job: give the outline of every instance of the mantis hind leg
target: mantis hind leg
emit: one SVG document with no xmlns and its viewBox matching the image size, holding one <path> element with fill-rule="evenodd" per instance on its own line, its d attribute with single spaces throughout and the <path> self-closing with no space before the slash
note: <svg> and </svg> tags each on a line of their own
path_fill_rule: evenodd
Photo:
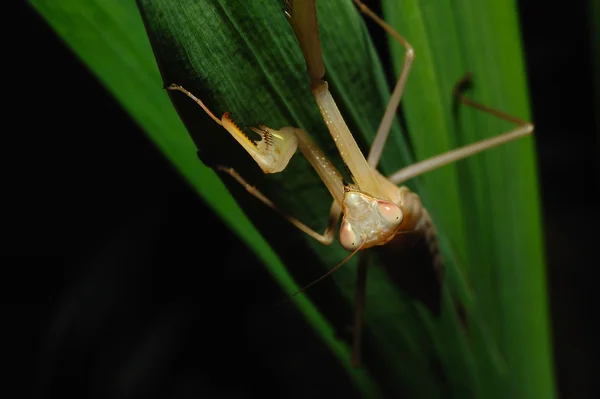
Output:
<svg viewBox="0 0 600 399">
<path fill-rule="evenodd" d="M 457 81 L 453 90 L 454 96 L 461 102 L 466 105 L 477 109 L 495 116 L 499 118 L 523 127 L 529 127 L 533 132 L 533 125 L 526 121 L 517 117 L 508 114 L 504 112 L 485 105 L 477 102 L 462 94 L 463 89 L 472 81 L 472 73 L 469 72 Z"/>
<path fill-rule="evenodd" d="M 471 74 L 468 73 L 456 83 L 454 93 L 457 99 L 464 104 L 482 111 L 501 119 L 519 125 L 515 128 L 497 136 L 486 139 L 446 152 L 416 163 L 401 169 L 388 177 L 389 180 L 395 184 L 400 184 L 410 179 L 449 164 L 503 144 L 532 134 L 534 130 L 533 124 L 519 118 L 477 102 L 462 94 L 461 89 L 471 80 Z"/>
</svg>

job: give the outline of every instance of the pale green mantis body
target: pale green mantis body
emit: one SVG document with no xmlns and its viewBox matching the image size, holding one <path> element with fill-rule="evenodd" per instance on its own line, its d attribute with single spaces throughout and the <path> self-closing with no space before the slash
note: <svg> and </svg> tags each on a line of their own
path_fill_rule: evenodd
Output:
<svg viewBox="0 0 600 399">
<path fill-rule="evenodd" d="M 518 125 L 515 129 L 496 137 L 478 142 L 425 160 L 406 167 L 386 177 L 376 169 L 398 108 L 415 55 L 413 48 L 406 40 L 372 12 L 359 0 L 353 0 L 359 9 L 384 29 L 405 47 L 405 61 L 368 155 L 364 157 L 346 124 L 324 79 L 325 71 L 319 38 L 315 0 L 287 0 L 286 15 L 292 26 L 305 59 L 312 92 L 318 107 L 342 158 L 352 176 L 353 184 L 346 183 L 342 176 L 305 131 L 292 127 L 286 127 L 276 130 L 262 125 L 251 129 L 262 137 L 262 141 L 254 141 L 247 137 L 226 112 L 220 120 L 196 97 L 181 86 L 171 85 L 168 89 L 181 91 L 197 102 L 214 120 L 225 128 L 251 156 L 265 173 L 277 173 L 284 170 L 298 148 L 318 174 L 333 198 L 326 229 L 321 235 L 295 218 L 281 212 L 277 206 L 259 191 L 247 183 L 234 169 L 222 166 L 215 167 L 228 173 L 247 189 L 250 193 L 281 214 L 298 228 L 323 244 L 328 245 L 333 242 L 336 226 L 341 215 L 340 242 L 343 247 L 354 254 L 361 250 L 386 244 L 403 233 L 419 231 L 424 235 L 439 279 L 443 273 L 443 260 L 438 247 L 437 236 L 433 222 L 417 195 L 405 186 L 397 186 L 410 179 L 448 164 L 485 150 L 533 133 L 532 124 L 479 104 L 457 93 L 462 102 Z M 358 294 L 354 336 L 353 365 L 359 364 L 362 317 L 362 296 Z M 359 281 L 359 292 L 364 284 Z M 325 275 L 340 267 L 343 262 Z"/>
</svg>

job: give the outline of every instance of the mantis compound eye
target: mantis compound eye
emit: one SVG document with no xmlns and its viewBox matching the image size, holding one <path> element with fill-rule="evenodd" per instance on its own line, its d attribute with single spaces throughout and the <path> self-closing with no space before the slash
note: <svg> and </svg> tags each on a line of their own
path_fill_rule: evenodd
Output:
<svg viewBox="0 0 600 399">
<path fill-rule="evenodd" d="M 362 243 L 360 238 L 356 233 L 349 222 L 345 221 L 341 224 L 340 233 L 340 242 L 343 248 L 349 251 L 355 251 Z"/>
<path fill-rule="evenodd" d="M 395 204 L 391 202 L 383 201 L 378 201 L 377 208 L 378 212 L 385 222 L 392 224 L 398 225 L 402 222 L 403 218 L 403 213 L 401 209 Z"/>
</svg>

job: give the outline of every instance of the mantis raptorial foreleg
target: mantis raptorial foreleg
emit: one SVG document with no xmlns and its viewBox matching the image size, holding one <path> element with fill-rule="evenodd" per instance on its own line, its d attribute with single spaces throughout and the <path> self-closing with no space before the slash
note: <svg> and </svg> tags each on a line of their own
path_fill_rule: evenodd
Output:
<svg viewBox="0 0 600 399">
<path fill-rule="evenodd" d="M 181 86 L 173 84 L 166 89 L 182 92 L 197 103 L 213 120 L 227 130 L 244 148 L 253 158 L 265 173 L 278 173 L 286 167 L 290 159 L 298 148 L 309 161 L 321 178 L 334 198 L 330 210 L 326 229 L 323 234 L 320 234 L 280 208 L 256 188 L 248 183 L 239 173 L 232 168 L 220 165 L 215 165 L 214 169 L 227 173 L 246 189 L 251 194 L 282 216 L 299 229 L 324 245 L 330 245 L 333 241 L 336 226 L 342 211 L 341 206 L 341 201 L 343 197 L 343 179 L 335 167 L 331 164 L 311 138 L 301 129 L 286 127 L 278 131 L 262 125 L 257 128 L 249 128 L 263 139 L 257 143 L 244 134 L 241 130 L 230 118 L 227 111 L 220 121 L 200 99 Z"/>
</svg>

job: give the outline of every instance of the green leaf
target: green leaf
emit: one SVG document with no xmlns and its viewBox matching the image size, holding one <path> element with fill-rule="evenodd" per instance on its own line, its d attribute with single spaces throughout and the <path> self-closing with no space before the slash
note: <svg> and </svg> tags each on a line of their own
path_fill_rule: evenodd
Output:
<svg viewBox="0 0 600 399">
<path fill-rule="evenodd" d="M 452 238 L 464 237 L 456 245 L 468 244 L 468 254 L 464 264 L 475 300 L 479 325 L 492 336 L 506 369 L 498 382 L 496 396 L 507 397 L 506 387 L 519 397 L 550 397 L 554 394 L 548 326 L 546 290 L 540 224 L 539 197 L 533 140 L 528 138 L 475 156 L 457 165 L 424 177 L 428 190 L 445 193 L 443 197 L 432 195 L 430 205 L 435 211 L 436 220 Z M 462 108 L 458 118 L 451 114 L 451 89 L 458 78 L 467 71 L 474 73 L 473 90 L 469 93 L 475 100 L 525 119 L 529 118 L 526 84 L 515 1 L 506 0 L 486 2 L 464 0 L 450 4 L 406 0 L 384 3 L 387 18 L 415 47 L 417 55 L 414 71 L 407 86 L 404 107 L 409 132 L 419 159 L 446 150 L 448 143 L 459 145 L 507 131 L 511 125 L 476 110 Z M 456 226 L 445 211 L 439 212 L 448 198 L 459 198 L 463 223 Z M 398 71 L 402 62 L 402 50 L 392 44 L 395 66 Z M 431 107 L 438 112 L 439 118 L 430 118 Z M 480 379 L 486 378 L 486 371 L 481 370 Z M 494 394 L 490 389 L 484 397 Z"/>
<path fill-rule="evenodd" d="M 331 198 L 307 162 L 297 155 L 283 174 L 264 176 L 238 144 L 193 102 L 180 93 L 169 93 L 187 132 L 161 86 L 178 82 L 203 100 L 217 116 L 229 110 L 241 126 L 263 123 L 271 127 L 294 126 L 306 129 L 342 171 L 342 164 L 309 91 L 304 61 L 279 1 L 139 0 L 139 14 L 133 2 L 84 1 L 80 2 L 34 0 L 32 4 L 111 91 L 210 206 L 255 251 L 288 294 L 316 278 L 348 256 L 336 242 L 326 248 L 294 229 L 225 175 L 222 181 L 196 158 L 196 146 L 204 161 L 234 167 L 282 208 L 317 230 L 324 229 Z M 409 184 L 419 193 L 437 223 L 447 265 L 447 276 L 438 313 L 414 295 L 415 287 L 400 289 L 382 268 L 383 257 L 370 256 L 363 369 L 354 370 L 349 366 L 350 338 L 347 328 L 352 319 L 357 258 L 294 301 L 365 397 L 549 397 L 553 396 L 534 155 L 529 138 L 444 168 Z M 527 104 L 514 5 L 502 0 L 486 6 L 464 0 L 458 5 L 408 1 L 384 3 L 387 18 L 415 47 L 417 57 L 403 103 L 411 143 L 417 160 L 504 130 L 509 127 L 475 111 L 462 109 L 458 116 L 452 113 L 451 85 L 468 70 L 475 72 L 474 98 L 526 119 Z M 363 150 L 368 148 L 387 102 L 389 89 L 382 68 L 362 18 L 350 1 L 318 1 L 318 11 L 327 75 L 333 94 Z M 380 166 L 386 175 L 413 161 L 413 154 L 396 123 Z M 395 259 L 397 270 L 410 269 L 404 257 Z M 397 69 L 401 51 L 392 46 Z"/>
</svg>

